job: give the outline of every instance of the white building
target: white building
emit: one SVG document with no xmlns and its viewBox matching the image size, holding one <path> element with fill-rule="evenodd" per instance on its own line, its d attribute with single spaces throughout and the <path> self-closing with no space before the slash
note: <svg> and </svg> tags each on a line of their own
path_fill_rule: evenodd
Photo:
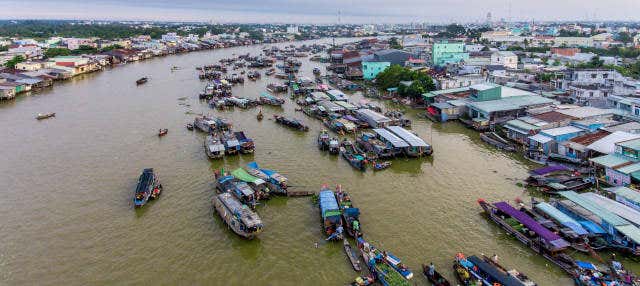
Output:
<svg viewBox="0 0 640 286">
<path fill-rule="evenodd" d="M 298 26 L 288 26 L 286 30 L 287 33 L 290 34 L 299 34 L 299 30 Z"/>
<path fill-rule="evenodd" d="M 491 56 L 491 65 L 501 65 L 507 68 L 513 69 L 517 69 L 518 61 L 518 56 L 514 53 L 510 51 L 501 51 L 497 52 L 494 52 Z"/>
</svg>

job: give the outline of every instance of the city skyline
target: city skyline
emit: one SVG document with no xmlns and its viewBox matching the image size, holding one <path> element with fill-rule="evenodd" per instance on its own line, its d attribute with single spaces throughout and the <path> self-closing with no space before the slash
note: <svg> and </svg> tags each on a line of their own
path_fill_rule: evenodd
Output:
<svg viewBox="0 0 640 286">
<path fill-rule="evenodd" d="M 320 2 L 284 0 L 244 1 L 204 1 L 190 0 L 178 2 L 162 0 L 144 0 L 135 2 L 119 0 L 93 1 L 68 0 L 50 1 L 39 0 L 27 1 L 0 1 L 6 9 L 0 10 L 0 19 L 57 19 L 80 20 L 129 20 L 162 21 L 203 21 L 221 23 L 295 23 L 322 24 L 351 23 L 356 24 L 381 23 L 448 23 L 452 22 L 465 23 L 485 21 L 487 13 L 491 13 L 494 21 L 502 19 L 509 21 L 528 21 L 534 19 L 538 21 L 600 21 L 613 20 L 628 21 L 639 20 L 634 17 L 634 11 L 640 10 L 640 2 L 631 0 L 591 1 L 568 0 L 560 2 L 548 0 L 531 1 L 513 0 L 489 0 L 478 3 L 466 0 L 412 0 L 390 1 L 375 0 L 369 1 L 346 1 L 331 0 Z"/>
</svg>

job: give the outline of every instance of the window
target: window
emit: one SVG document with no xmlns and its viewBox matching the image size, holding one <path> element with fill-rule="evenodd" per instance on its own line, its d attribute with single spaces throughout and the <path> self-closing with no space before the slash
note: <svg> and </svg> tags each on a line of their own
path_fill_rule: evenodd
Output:
<svg viewBox="0 0 640 286">
<path fill-rule="evenodd" d="M 589 96 L 592 97 L 594 96 L 594 94 L 591 90 L 591 92 L 589 92 Z"/>
<path fill-rule="evenodd" d="M 591 74 L 591 78 L 593 79 L 597 78 L 597 74 L 593 73 L 595 74 Z"/>
<path fill-rule="evenodd" d="M 605 79 L 609 78 L 608 77 L 608 74 L 604 74 L 601 76 Z"/>
</svg>

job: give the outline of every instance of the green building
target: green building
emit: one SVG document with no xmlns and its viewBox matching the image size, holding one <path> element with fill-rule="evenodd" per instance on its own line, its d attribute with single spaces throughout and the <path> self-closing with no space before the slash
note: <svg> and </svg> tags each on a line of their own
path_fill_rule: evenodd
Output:
<svg viewBox="0 0 640 286">
<path fill-rule="evenodd" d="M 374 79 L 377 75 L 391 65 L 390 62 L 362 62 L 362 64 L 363 78 L 366 80 L 370 80 Z"/>
<path fill-rule="evenodd" d="M 432 60 L 434 66 L 443 66 L 447 64 L 458 63 L 469 59 L 469 54 L 464 52 L 465 43 L 450 43 L 446 41 L 443 41 L 439 43 L 434 43 L 432 50 Z"/>
</svg>

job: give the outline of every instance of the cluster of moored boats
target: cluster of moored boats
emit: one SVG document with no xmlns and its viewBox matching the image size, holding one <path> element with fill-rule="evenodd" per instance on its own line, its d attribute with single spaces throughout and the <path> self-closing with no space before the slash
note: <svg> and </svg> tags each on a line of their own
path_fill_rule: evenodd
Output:
<svg viewBox="0 0 640 286">
<path fill-rule="evenodd" d="M 607 225 L 606 220 L 598 219 L 598 207 L 591 201 L 574 192 L 568 191 L 561 194 L 568 200 L 561 201 L 539 202 L 533 200 L 529 206 L 522 203 L 515 207 L 506 202 L 489 203 L 479 198 L 478 202 L 489 218 L 508 233 L 553 264 L 559 267 L 574 279 L 576 285 L 638 285 L 640 281 L 636 275 L 623 268 L 619 262 L 610 261 L 608 266 L 604 268 L 598 268 L 593 263 L 577 260 L 569 255 L 569 251 L 577 251 L 588 254 L 603 262 L 596 250 L 615 249 L 637 255 L 637 248 L 634 243 L 622 240 L 608 235 L 602 224 Z M 634 230 L 621 226 L 616 226 L 621 232 Z M 613 214 L 606 214 L 609 220 L 614 220 Z"/>
<path fill-rule="evenodd" d="M 224 118 L 218 117 L 212 117 L 202 116 L 194 118 L 194 123 L 186 125 L 188 129 L 195 129 L 209 134 L 205 137 L 204 144 L 205 152 L 209 158 L 215 159 L 219 159 L 227 155 L 250 154 L 254 153 L 255 147 L 255 142 L 242 131 L 233 131 L 232 124 Z"/>
</svg>

